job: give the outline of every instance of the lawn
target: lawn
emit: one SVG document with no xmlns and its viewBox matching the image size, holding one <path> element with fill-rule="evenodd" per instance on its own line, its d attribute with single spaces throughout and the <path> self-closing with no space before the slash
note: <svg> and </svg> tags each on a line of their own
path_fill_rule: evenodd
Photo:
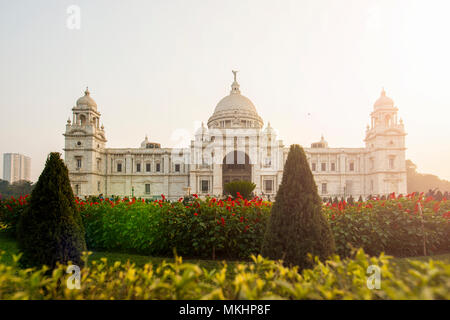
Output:
<svg viewBox="0 0 450 320">
<path fill-rule="evenodd" d="M 108 262 L 113 262 L 118 261 L 125 263 L 129 260 L 139 267 L 143 266 L 148 263 L 152 263 L 154 265 L 158 265 L 164 261 L 172 261 L 173 259 L 169 257 L 156 257 L 141 255 L 116 252 L 96 251 L 89 257 L 89 262 L 99 260 L 102 258 L 107 258 Z M 4 250 L 4 254 L 0 256 L 0 264 L 13 265 L 13 255 L 18 255 L 19 251 L 16 240 L 9 237 L 3 233 L 0 232 L 0 252 Z M 219 267 L 222 267 L 223 263 L 221 260 L 211 260 L 189 259 L 183 259 L 184 262 L 196 264 L 209 270 L 212 270 Z M 227 265 L 231 267 L 240 261 L 226 261 Z"/>
</svg>

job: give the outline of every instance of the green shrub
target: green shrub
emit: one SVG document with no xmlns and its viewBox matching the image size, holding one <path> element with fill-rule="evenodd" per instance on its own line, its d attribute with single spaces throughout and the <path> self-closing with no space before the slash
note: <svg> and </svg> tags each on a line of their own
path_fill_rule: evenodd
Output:
<svg viewBox="0 0 450 320">
<path fill-rule="evenodd" d="M 256 186 L 255 184 L 249 181 L 234 181 L 225 184 L 224 189 L 227 195 L 228 194 L 229 194 L 236 199 L 240 197 L 244 199 L 250 199 L 252 195 L 252 193 Z"/>
<path fill-rule="evenodd" d="M 19 247 L 23 255 L 21 261 L 24 266 L 36 266 L 47 265 L 53 268 L 57 262 L 64 263 L 71 261 L 76 264 L 81 265 L 81 253 L 86 250 L 83 225 L 79 214 L 76 209 L 72 190 L 69 180 L 67 168 L 62 160 L 59 153 L 50 153 L 43 171 L 32 193 L 29 206 L 20 217 L 17 230 Z"/>
<path fill-rule="evenodd" d="M 308 257 L 309 253 L 323 260 L 329 257 L 334 251 L 334 239 L 328 223 L 322 212 L 322 202 L 318 194 L 315 182 L 303 149 L 298 145 L 292 145 L 289 152 L 284 168 L 282 181 L 276 196 L 275 202 L 272 208 L 271 215 L 263 242 L 262 254 L 273 259 L 282 259 L 290 265 L 298 265 L 301 269 L 311 266 L 312 262 Z"/>
<path fill-rule="evenodd" d="M 314 266 L 299 273 L 297 267 L 287 268 L 281 263 L 253 256 L 252 263 L 236 265 L 233 272 L 229 272 L 226 264 L 217 270 L 209 271 L 195 264 L 183 263 L 179 256 L 172 264 L 164 262 L 157 266 L 148 264 L 141 268 L 129 263 L 123 264 L 119 262 L 109 263 L 104 258 L 99 262 L 93 261 L 90 266 L 81 270 L 80 289 L 71 290 L 66 287 L 67 281 L 71 275 L 66 273 L 66 266 L 59 265 L 51 274 L 45 269 L 22 269 L 12 266 L 0 265 L 0 299 L 122 299 L 152 299 L 165 300 L 182 299 L 186 300 L 195 299 L 256 299 L 260 300 L 267 299 L 356 299 L 360 300 L 379 299 L 450 299 L 450 292 L 448 288 L 450 281 L 450 265 L 435 261 L 423 262 L 405 262 L 406 272 L 399 275 L 397 270 L 385 255 L 370 258 L 360 249 L 353 259 L 341 259 L 335 255 L 330 261 L 324 262 L 317 260 Z M 370 290 L 367 285 L 370 265 L 379 266 L 381 274 L 381 288 Z"/>
</svg>

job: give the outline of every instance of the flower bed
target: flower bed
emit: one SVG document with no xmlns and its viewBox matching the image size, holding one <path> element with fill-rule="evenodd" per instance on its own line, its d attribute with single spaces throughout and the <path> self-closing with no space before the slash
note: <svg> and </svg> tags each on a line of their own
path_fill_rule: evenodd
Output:
<svg viewBox="0 0 450 320">
<path fill-rule="evenodd" d="M 428 254 L 433 254 L 450 251 L 450 202 L 445 199 L 440 201 L 434 201 L 432 197 L 424 199 L 423 195 L 410 194 L 405 197 L 392 195 L 386 200 L 377 199 L 365 202 L 358 202 L 353 205 L 342 202 L 335 204 L 327 203 L 324 208 L 335 236 L 337 252 L 342 256 L 348 255 L 352 247 L 362 248 L 371 255 L 377 255 L 381 252 L 396 256 L 418 256 Z"/>
<path fill-rule="evenodd" d="M 0 202 L 0 230 L 5 229 L 7 233 L 11 234 L 14 238 L 16 235 L 16 229 L 18 222 L 20 216 L 27 206 L 28 204 L 27 200 L 29 196 L 28 195 L 24 196 L 17 198 L 12 197 L 8 199 L 2 199 Z"/>
<path fill-rule="evenodd" d="M 99 249 L 116 250 L 154 255 L 172 255 L 174 247 L 180 255 L 192 257 L 241 259 L 259 253 L 267 222 L 269 218 L 271 204 L 256 198 L 250 201 L 241 198 L 224 200 L 212 198 L 202 199 L 196 197 L 187 202 L 182 199 L 176 202 L 169 202 L 164 199 L 151 202 L 136 199 L 106 200 L 87 202 L 77 200 L 78 207 L 82 215 L 86 231 L 86 240 L 89 249 Z M 411 194 L 405 197 L 392 195 L 386 200 L 376 199 L 351 205 L 344 202 L 324 204 L 323 210 L 328 218 L 335 238 L 337 253 L 341 256 L 348 256 L 352 247 L 364 249 L 368 254 L 378 255 L 382 252 L 396 256 L 424 256 L 424 242 L 427 255 L 450 251 L 450 201 L 445 199 L 440 201 Z M 0 203 L 0 223 L 13 233 L 19 216 L 26 206 L 26 198 L 5 200 Z M 419 205 L 424 209 L 420 215 Z"/>
<path fill-rule="evenodd" d="M 163 199 L 148 203 L 142 200 L 128 199 L 90 203 L 77 201 L 85 224 L 87 245 L 91 248 L 114 250 L 123 250 L 147 254 L 172 255 L 175 247 L 178 254 L 186 256 L 212 258 L 218 257 L 237 258 L 247 258 L 252 254 L 259 252 L 267 218 L 269 217 L 270 204 L 257 198 L 250 201 L 240 198 L 233 200 L 229 198 L 225 201 L 212 198 L 202 200 L 195 196 L 193 201 L 186 203 L 181 199 L 176 202 L 166 202 L 163 195 Z"/>
</svg>

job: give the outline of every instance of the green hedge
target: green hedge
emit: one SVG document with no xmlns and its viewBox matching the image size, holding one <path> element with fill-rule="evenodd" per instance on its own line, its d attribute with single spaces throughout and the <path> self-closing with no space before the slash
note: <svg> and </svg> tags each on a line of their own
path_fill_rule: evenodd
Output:
<svg viewBox="0 0 450 320">
<path fill-rule="evenodd" d="M 229 272 L 226 263 L 221 269 L 209 271 L 194 264 L 182 263 L 182 258 L 176 258 L 174 263 L 165 263 L 155 266 L 148 264 L 138 269 L 133 264 L 109 263 L 104 259 L 100 262 L 92 262 L 90 266 L 81 270 L 80 289 L 67 289 L 67 280 L 71 275 L 66 273 L 66 267 L 60 265 L 49 274 L 46 269 L 20 269 L 15 266 L 0 265 L 0 299 L 182 299 L 372 299 L 450 299 L 450 265 L 435 261 L 423 262 L 408 262 L 407 272 L 400 274 L 385 255 L 370 258 L 360 249 L 353 259 L 341 260 L 337 255 L 330 261 L 323 263 L 316 260 L 316 265 L 299 273 L 297 268 L 286 268 L 281 263 L 253 256 L 252 263 L 236 265 L 233 272 Z M 371 271 L 367 270 L 370 265 L 378 266 L 381 273 L 381 289 L 369 289 L 367 285 Z"/>
</svg>

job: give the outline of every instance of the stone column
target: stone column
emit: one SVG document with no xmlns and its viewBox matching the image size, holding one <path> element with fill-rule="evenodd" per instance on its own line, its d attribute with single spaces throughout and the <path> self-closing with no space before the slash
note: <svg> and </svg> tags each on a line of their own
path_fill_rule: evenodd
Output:
<svg viewBox="0 0 450 320">
<path fill-rule="evenodd" d="M 212 194 L 215 195 L 222 195 L 223 191 L 222 186 L 223 181 L 222 172 L 222 165 L 220 164 L 214 164 L 213 167 L 213 174 L 214 180 L 213 178 Z"/>
</svg>

